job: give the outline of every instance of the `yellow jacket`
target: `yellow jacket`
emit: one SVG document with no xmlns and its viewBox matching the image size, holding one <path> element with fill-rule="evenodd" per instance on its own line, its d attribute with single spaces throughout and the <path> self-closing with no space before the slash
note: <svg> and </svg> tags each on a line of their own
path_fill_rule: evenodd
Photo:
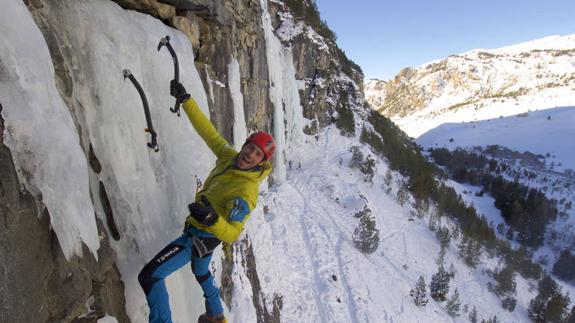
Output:
<svg viewBox="0 0 575 323">
<path fill-rule="evenodd" d="M 227 142 L 203 113 L 195 101 L 191 98 L 184 102 L 182 106 L 195 129 L 217 158 L 216 165 L 204 182 L 203 188 L 195 195 L 195 201 L 200 203 L 200 196 L 205 195 L 219 216 L 215 224 L 211 226 L 206 226 L 199 223 L 191 216 L 186 219 L 186 223 L 192 226 L 193 233 L 200 236 L 209 237 L 216 237 L 224 242 L 231 243 L 237 240 L 250 213 L 256 206 L 259 193 L 259 184 L 272 172 L 272 164 L 268 161 L 251 170 L 241 170 L 234 165 L 238 152 Z"/>
</svg>

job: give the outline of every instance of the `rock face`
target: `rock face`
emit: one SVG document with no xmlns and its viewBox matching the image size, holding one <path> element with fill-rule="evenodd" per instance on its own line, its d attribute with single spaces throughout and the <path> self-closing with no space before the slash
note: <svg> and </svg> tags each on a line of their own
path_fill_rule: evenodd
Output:
<svg viewBox="0 0 575 323">
<path fill-rule="evenodd" d="M 247 129 L 271 129 L 270 118 L 272 108 L 269 96 L 268 70 L 266 60 L 265 42 L 261 27 L 261 9 L 258 0 L 240 1 L 218 1 L 198 1 L 198 5 L 204 5 L 207 10 L 198 12 L 192 10 L 185 12 L 185 17 L 190 21 L 198 22 L 200 42 L 196 53 L 196 66 L 201 75 L 206 89 L 211 89 L 209 98 L 211 117 L 215 124 L 228 140 L 233 140 L 233 121 L 229 119 L 233 114 L 233 106 L 228 81 L 228 67 L 233 56 L 238 62 L 240 67 L 241 90 L 244 98 L 244 105 L 247 124 Z"/>
<path fill-rule="evenodd" d="M 3 121 L 0 117 L 0 257 L 3 263 L 0 279 L 0 322 L 94 322 L 106 313 L 117 318 L 119 322 L 129 322 L 125 307 L 123 283 L 116 265 L 116 258 L 102 221 L 97 222 L 101 240 L 97 261 L 86 249 L 83 257 L 74 257 L 68 262 L 63 255 L 56 236 L 49 227 L 49 212 L 37 210 L 40 202 L 27 192 L 21 189 L 8 148 L 3 143 Z M 233 111 L 232 96 L 228 82 L 228 68 L 232 60 L 237 60 L 240 67 L 240 82 L 248 131 L 259 129 L 273 131 L 273 107 L 269 97 L 270 84 L 260 0 L 113 0 L 123 8 L 148 14 L 185 33 L 189 38 L 195 51 L 195 63 L 207 92 L 211 120 L 229 142 L 233 140 Z M 269 10 L 276 33 L 296 25 L 303 29 L 298 33 L 284 33 L 280 38 L 284 45 L 291 48 L 296 72 L 295 78 L 300 81 L 300 98 L 305 117 L 311 121 L 306 131 L 310 135 L 349 114 L 351 102 L 363 100 L 362 86 L 363 76 L 356 65 L 349 61 L 333 41 L 319 35 L 308 21 L 294 19 L 289 5 L 278 1 L 269 1 Z M 74 97 L 74 83 L 88 81 L 75 78 L 73 49 L 67 45 L 65 33 L 59 28 L 58 9 L 61 3 L 55 0 L 28 0 L 27 4 L 48 45 L 53 62 L 58 90 L 72 113 L 86 158 L 96 173 L 100 167 L 91 149 L 91 145 L 80 109 L 85 109 Z M 275 295 L 267 302 L 260 291 L 254 255 L 249 244 L 243 243 L 235 246 L 242 257 L 241 265 L 248 275 L 258 299 L 253 301 L 260 321 L 280 322 L 281 296 Z M 228 270 L 235 265 L 231 257 L 227 261 Z M 318 10 L 312 5 L 302 2 L 310 10 Z M 224 291 L 223 295 L 231 295 L 230 290 Z M 266 304 L 273 304 L 271 308 L 266 308 Z M 228 290 L 234 286 L 224 285 Z"/>
<path fill-rule="evenodd" d="M 10 152 L 3 142 L 4 124 L 0 117 L 0 199 L 0 259 L 2 259 L 2 274 L 0 280 L 2 299 L 0 314 L 0 322 L 94 322 L 106 313 L 113 315 L 122 322 L 130 321 L 126 315 L 122 281 L 115 264 L 115 256 L 100 222 L 98 225 L 101 241 L 97 262 L 88 250 L 84 248 L 84 257 L 75 257 L 67 262 L 58 243 L 56 236 L 49 226 L 49 214 L 45 209 L 39 219 L 37 202 L 31 194 L 20 187 Z"/>
<path fill-rule="evenodd" d="M 356 64 L 349 60 L 335 42 L 335 36 L 321 20 L 315 4 L 302 4 L 297 1 L 286 1 L 282 3 L 274 1 L 270 3 L 270 14 L 273 26 L 276 27 L 276 33 L 284 45 L 292 49 L 294 65 L 296 72 L 296 79 L 303 81 L 304 85 L 300 90 L 300 102 L 303 108 L 304 116 L 311 121 L 306 131 L 307 134 L 314 134 L 320 129 L 337 120 L 336 115 L 355 103 L 363 100 L 363 75 L 360 69 Z"/>
</svg>

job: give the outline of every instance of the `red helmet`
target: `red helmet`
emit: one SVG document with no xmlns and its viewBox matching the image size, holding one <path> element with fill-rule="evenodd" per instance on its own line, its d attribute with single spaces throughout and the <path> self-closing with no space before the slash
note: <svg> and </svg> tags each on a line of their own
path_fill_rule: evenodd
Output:
<svg viewBox="0 0 575 323">
<path fill-rule="evenodd" d="M 276 147 L 275 142 L 272 136 L 266 132 L 260 131 L 252 134 L 246 139 L 246 143 L 253 143 L 257 146 L 263 151 L 265 160 L 269 160 L 273 155 Z"/>
</svg>

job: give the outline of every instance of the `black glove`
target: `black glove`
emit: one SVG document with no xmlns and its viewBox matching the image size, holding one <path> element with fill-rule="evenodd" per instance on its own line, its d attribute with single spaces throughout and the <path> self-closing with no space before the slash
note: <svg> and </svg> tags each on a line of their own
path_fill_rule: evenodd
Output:
<svg viewBox="0 0 575 323">
<path fill-rule="evenodd" d="M 177 99 L 178 101 L 183 103 L 185 101 L 190 97 L 186 90 L 182 84 L 173 79 L 170 83 L 170 95 Z"/>
<path fill-rule="evenodd" d="M 201 198 L 201 203 L 196 203 L 196 202 L 189 204 L 188 208 L 192 217 L 199 223 L 208 226 L 214 225 L 218 218 L 218 214 L 216 213 L 208 199 L 202 195 Z"/>
</svg>

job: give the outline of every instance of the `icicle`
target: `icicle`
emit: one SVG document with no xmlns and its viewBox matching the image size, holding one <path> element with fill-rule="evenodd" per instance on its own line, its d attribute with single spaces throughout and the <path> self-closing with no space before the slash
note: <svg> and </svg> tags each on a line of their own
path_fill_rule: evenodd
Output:
<svg viewBox="0 0 575 323">
<path fill-rule="evenodd" d="M 247 137 L 247 132 L 244 111 L 244 102 L 240 84 L 240 71 L 238 62 L 233 56 L 231 61 L 228 65 L 228 84 L 232 98 L 234 109 L 234 116 L 233 135 L 234 147 L 238 150 L 240 150 Z"/>
<path fill-rule="evenodd" d="M 270 87 L 270 99 L 274 108 L 274 115 L 273 119 L 274 129 L 274 136 L 276 141 L 277 149 L 274 168 L 276 183 L 280 183 L 284 181 L 286 177 L 286 167 L 285 163 L 286 155 L 286 146 L 297 145 L 303 142 L 303 127 L 304 121 L 299 96 L 298 84 L 295 78 L 295 69 L 293 63 L 291 48 L 284 48 L 280 41 L 273 32 L 266 0 L 260 0 L 262 8 L 262 21 L 266 45 L 266 53 L 269 71 Z"/>
</svg>

